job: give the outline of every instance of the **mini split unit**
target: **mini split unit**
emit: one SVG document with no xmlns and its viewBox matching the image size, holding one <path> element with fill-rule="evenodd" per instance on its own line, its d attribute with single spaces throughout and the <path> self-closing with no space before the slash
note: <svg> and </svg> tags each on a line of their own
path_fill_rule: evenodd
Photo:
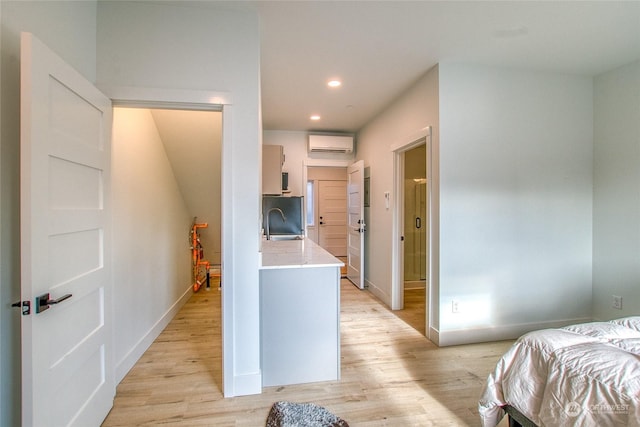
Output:
<svg viewBox="0 0 640 427">
<path fill-rule="evenodd" d="M 353 135 L 322 134 L 309 134 L 308 139 L 309 144 L 308 147 L 309 152 L 314 153 L 322 152 L 325 153 L 352 153 L 354 146 L 354 139 Z"/>
</svg>

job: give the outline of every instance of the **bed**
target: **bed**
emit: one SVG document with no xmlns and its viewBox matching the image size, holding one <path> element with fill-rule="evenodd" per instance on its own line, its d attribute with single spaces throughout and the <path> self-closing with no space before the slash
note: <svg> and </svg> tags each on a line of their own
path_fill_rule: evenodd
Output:
<svg viewBox="0 0 640 427">
<path fill-rule="evenodd" d="M 593 322 L 531 332 L 521 336 L 501 358 L 485 383 L 479 402 L 479 411 L 483 427 L 495 427 L 507 413 L 510 418 L 510 425 L 537 426 L 640 426 L 640 316 L 617 319 L 607 322 Z"/>
</svg>

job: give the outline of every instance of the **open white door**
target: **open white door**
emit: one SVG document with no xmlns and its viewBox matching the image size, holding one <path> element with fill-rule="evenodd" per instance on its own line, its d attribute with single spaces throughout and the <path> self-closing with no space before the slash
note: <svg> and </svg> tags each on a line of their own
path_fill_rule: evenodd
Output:
<svg viewBox="0 0 640 427">
<path fill-rule="evenodd" d="M 22 315 L 22 421 L 24 426 L 95 426 L 101 424 L 113 404 L 115 389 L 112 350 L 111 312 L 110 213 L 109 199 L 110 181 L 110 160 L 111 102 L 89 82 L 30 34 L 22 33 L 21 44 L 21 292 L 23 304 L 30 302 L 30 315 Z"/>
<path fill-rule="evenodd" d="M 359 288 L 363 290 L 365 286 L 364 275 L 364 234 L 366 225 L 364 219 L 364 162 L 360 160 L 349 166 L 347 170 L 348 178 L 347 190 L 348 222 L 347 248 L 348 252 L 347 269 L 347 278 Z"/>
</svg>

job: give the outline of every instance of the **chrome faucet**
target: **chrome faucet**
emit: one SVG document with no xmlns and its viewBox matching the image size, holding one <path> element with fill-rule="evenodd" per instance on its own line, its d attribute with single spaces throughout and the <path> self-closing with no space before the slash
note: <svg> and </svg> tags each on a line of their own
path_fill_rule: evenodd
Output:
<svg viewBox="0 0 640 427">
<path fill-rule="evenodd" d="M 285 222 L 286 218 L 283 212 L 280 208 L 274 207 L 275 208 L 271 208 L 267 211 L 266 224 L 266 239 L 270 241 L 270 231 L 269 218 L 271 211 L 275 211 L 279 212 L 282 218 L 283 222 Z"/>
</svg>

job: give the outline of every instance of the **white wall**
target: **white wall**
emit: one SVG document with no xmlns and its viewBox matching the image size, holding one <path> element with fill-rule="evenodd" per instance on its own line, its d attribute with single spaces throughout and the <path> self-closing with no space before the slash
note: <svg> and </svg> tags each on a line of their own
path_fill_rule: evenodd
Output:
<svg viewBox="0 0 640 427">
<path fill-rule="evenodd" d="M 365 240 L 365 279 L 370 291 L 391 307 L 392 264 L 391 259 L 392 235 L 392 210 L 385 208 L 384 192 L 390 191 L 392 199 L 398 196 L 394 194 L 393 165 L 393 154 L 391 147 L 400 143 L 411 142 L 404 140 L 427 126 L 432 126 L 432 154 L 435 160 L 432 175 L 436 191 L 432 195 L 437 207 L 437 184 L 438 180 L 437 157 L 439 141 L 438 94 L 438 67 L 434 67 L 394 102 L 381 114 L 364 127 L 358 134 L 357 158 L 365 161 L 365 168 L 369 168 L 370 180 L 370 207 L 365 209 L 368 213 Z M 433 300 L 437 300 L 438 290 L 437 273 L 434 280 L 431 284 Z M 431 230 L 437 242 L 438 231 L 437 227 Z M 437 215 L 432 219 L 436 225 L 438 221 Z M 437 263 L 433 265 L 435 273 L 438 267 Z M 433 255 L 437 261 L 437 252 Z"/>
<path fill-rule="evenodd" d="M 196 217 L 199 223 L 207 223 L 208 227 L 199 229 L 199 236 L 204 249 L 204 258 L 213 264 L 221 264 L 221 207 L 221 173 L 222 113 L 218 111 L 175 110 L 153 109 L 151 111 L 183 197 L 191 216 Z"/>
<path fill-rule="evenodd" d="M 114 108 L 112 144 L 112 199 L 114 259 L 113 271 L 114 293 L 114 328 L 115 332 L 114 353 L 116 368 L 116 378 L 119 382 L 176 313 L 186 298 L 191 297 L 191 255 L 188 237 L 192 219 L 183 199 L 162 141 L 150 111 L 145 109 Z"/>
<path fill-rule="evenodd" d="M 260 150 L 261 144 L 259 98 L 259 28 L 257 15 L 216 9 L 208 5 L 198 6 L 197 2 L 182 5 L 144 2 L 100 2 L 98 6 L 97 59 L 97 85 L 110 91 L 117 87 L 121 94 L 127 89 L 156 88 L 158 93 L 189 90 L 197 94 L 206 91 L 226 91 L 233 102 L 231 120 L 223 119 L 223 141 L 230 137 L 231 144 L 223 144 L 222 190 L 223 208 L 222 230 L 223 252 L 223 275 L 224 393 L 228 396 L 261 392 L 258 263 L 260 182 Z"/>
<path fill-rule="evenodd" d="M 441 345 L 514 337 L 527 330 L 590 319 L 591 311 L 593 120 L 593 99 L 592 78 L 457 64 L 440 64 L 440 309 L 439 340 Z M 452 314 L 452 300 L 459 300 L 461 313 Z"/>
<path fill-rule="evenodd" d="M 19 310 L 10 307 L 10 303 L 20 299 L 19 182 L 20 96 L 20 31 L 31 32 L 61 56 L 88 79 L 94 81 L 96 72 L 95 58 L 96 22 L 96 1 L 72 2 L 0 1 L 1 33 L 1 67 L 0 94 L 1 100 L 0 157 L 1 161 L 0 172 L 1 237 L 0 280 L 0 384 L 0 425 L 20 425 L 20 369 Z"/>
<path fill-rule="evenodd" d="M 360 132 L 358 156 L 370 167 L 371 203 L 366 250 L 366 279 L 371 291 L 389 305 L 391 298 L 391 250 L 391 245 L 392 211 L 384 208 L 383 192 L 393 190 L 393 157 L 389 148 L 426 125 L 433 125 L 432 171 L 435 214 L 432 232 L 436 247 L 433 260 L 432 293 L 432 339 L 442 345 L 515 337 L 527 330 L 591 318 L 591 231 L 593 142 L 592 129 L 592 82 L 590 78 L 456 64 L 439 64 Z M 453 299 L 458 301 L 462 312 L 454 315 L 451 309 Z"/>
<path fill-rule="evenodd" d="M 640 313 L 640 122 L 640 60 L 596 77 L 594 81 L 594 155 L 595 161 L 594 174 L 593 247 L 593 315 L 595 319 L 606 320 Z M 612 294 L 623 297 L 622 310 L 612 309 Z"/>
<path fill-rule="evenodd" d="M 289 189 L 291 190 L 291 196 L 304 196 L 306 191 L 306 184 L 303 182 L 304 178 L 304 166 L 305 162 L 326 162 L 329 164 L 334 161 L 353 161 L 355 153 L 348 154 L 332 153 L 308 153 L 308 132 L 302 131 L 291 131 L 265 130 L 263 133 L 263 144 L 268 145 L 283 145 L 285 157 L 285 162 L 283 166 L 283 172 L 288 172 Z"/>
</svg>

